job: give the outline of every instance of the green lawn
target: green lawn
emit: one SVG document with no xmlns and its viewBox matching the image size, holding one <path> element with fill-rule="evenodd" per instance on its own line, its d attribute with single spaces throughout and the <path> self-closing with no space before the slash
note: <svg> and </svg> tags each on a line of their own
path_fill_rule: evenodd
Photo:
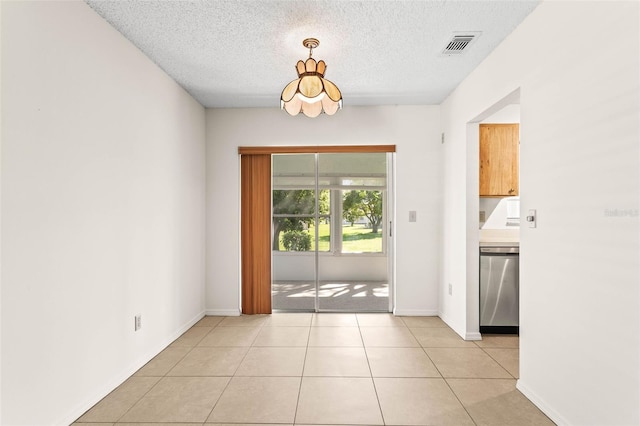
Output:
<svg viewBox="0 0 640 426">
<path fill-rule="evenodd" d="M 380 229 L 376 234 L 372 233 L 370 228 L 366 228 L 362 225 L 355 224 L 354 226 L 345 225 L 343 228 L 343 234 L 342 253 L 371 253 L 382 252 L 382 234 Z M 319 251 L 330 251 L 330 224 L 320 224 L 319 229 Z M 311 225 L 309 232 L 312 237 L 312 242 L 311 251 L 315 250 L 315 230 Z M 284 246 L 280 240 L 280 249 L 284 252 Z"/>
</svg>

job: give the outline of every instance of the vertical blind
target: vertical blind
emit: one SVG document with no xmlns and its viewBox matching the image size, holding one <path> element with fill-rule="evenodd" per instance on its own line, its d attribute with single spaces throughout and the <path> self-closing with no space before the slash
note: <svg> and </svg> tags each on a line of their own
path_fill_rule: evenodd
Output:
<svg viewBox="0 0 640 426">
<path fill-rule="evenodd" d="M 241 233 L 242 313 L 247 314 L 260 314 L 271 313 L 271 245 L 270 241 L 271 231 L 271 154 L 259 154 L 257 155 L 241 155 Z"/>
</svg>

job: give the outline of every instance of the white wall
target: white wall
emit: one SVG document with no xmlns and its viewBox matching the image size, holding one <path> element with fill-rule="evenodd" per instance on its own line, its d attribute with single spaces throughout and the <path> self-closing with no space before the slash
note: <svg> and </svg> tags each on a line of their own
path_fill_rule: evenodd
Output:
<svg viewBox="0 0 640 426">
<path fill-rule="evenodd" d="M 204 311 L 204 193 L 205 111 L 191 97 L 83 2 L 2 2 L 2 162 L 1 166 L 2 298 L 2 424 L 21 425 L 69 424 L 199 318 Z M 142 314 L 143 329 L 133 332 L 133 317 Z"/>
<path fill-rule="evenodd" d="M 640 192 L 639 95 L 640 10 L 638 2 L 543 2 L 442 104 L 443 129 L 447 137 L 444 153 L 445 227 L 444 234 L 445 248 L 441 289 L 451 282 L 455 288 L 452 296 L 444 295 L 441 302 L 442 315 L 462 336 L 473 332 L 473 307 L 465 303 L 477 282 L 465 280 L 473 276 L 477 224 L 477 146 L 468 145 L 467 123 L 504 97 L 520 87 L 521 113 L 521 210 L 538 209 L 538 228 L 521 227 L 521 318 L 520 379 L 517 386 L 559 424 L 590 425 L 630 425 L 640 423 L 640 301 L 639 286 L 640 227 L 638 213 Z"/>
<path fill-rule="evenodd" d="M 3 107 L 3 103 L 0 98 L 0 309 L 2 306 L 2 245 L 1 241 L 2 233 L 2 186 L 2 175 L 1 171 L 2 157 L 2 139 L 3 135 L 1 130 L 3 127 L 3 116 L 2 111 Z M 3 375 L 2 374 L 2 333 L 3 325 L 1 311 L 0 313 L 0 423 L 2 419 L 2 383 L 1 385 Z M 0 83 L 2 81 L 2 56 L 0 53 Z M 3 44 L 1 26 L 0 29 L 0 52 L 1 53 Z M 2 8 L 0 3 L 0 25 L 2 22 Z M 0 97 L 2 88 L 0 84 Z"/>
<path fill-rule="evenodd" d="M 292 117 L 277 108 L 265 109 L 207 109 L 207 312 L 230 314 L 239 312 L 240 275 L 239 270 L 239 169 L 238 146 L 299 145 L 340 145 L 393 144 L 397 145 L 396 164 L 396 280 L 396 312 L 403 314 L 436 314 L 438 307 L 438 283 L 440 243 L 440 227 L 441 155 L 439 106 L 424 106 L 347 107 L 333 116 L 323 116 L 313 119 L 300 116 Z M 417 223 L 408 223 L 409 210 L 417 210 Z"/>
<path fill-rule="evenodd" d="M 503 108 L 487 117 L 480 122 L 485 123 L 489 123 L 493 124 L 500 123 L 505 123 L 509 124 L 514 123 L 520 123 L 520 104 L 509 104 Z"/>
</svg>

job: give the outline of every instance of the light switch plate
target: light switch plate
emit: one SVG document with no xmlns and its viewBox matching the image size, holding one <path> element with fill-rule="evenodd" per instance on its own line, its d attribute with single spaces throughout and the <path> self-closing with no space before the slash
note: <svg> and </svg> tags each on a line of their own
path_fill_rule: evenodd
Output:
<svg viewBox="0 0 640 426">
<path fill-rule="evenodd" d="M 537 214 L 535 209 L 529 209 L 526 217 L 526 221 L 528 225 L 529 228 L 536 228 L 537 222 Z"/>
<path fill-rule="evenodd" d="M 417 218 L 417 214 L 416 211 L 409 211 L 409 222 L 416 222 Z"/>
</svg>

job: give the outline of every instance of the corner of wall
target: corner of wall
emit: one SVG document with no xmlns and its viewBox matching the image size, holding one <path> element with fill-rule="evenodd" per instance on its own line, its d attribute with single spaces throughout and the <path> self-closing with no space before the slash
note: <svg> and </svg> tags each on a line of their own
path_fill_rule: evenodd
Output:
<svg viewBox="0 0 640 426">
<path fill-rule="evenodd" d="M 131 363 L 129 367 L 125 368 L 122 372 L 88 396 L 59 421 L 53 424 L 71 424 L 97 403 L 105 397 L 161 352 L 204 317 L 205 313 L 201 312 L 194 317 L 172 334 L 148 350 Z"/>
</svg>

